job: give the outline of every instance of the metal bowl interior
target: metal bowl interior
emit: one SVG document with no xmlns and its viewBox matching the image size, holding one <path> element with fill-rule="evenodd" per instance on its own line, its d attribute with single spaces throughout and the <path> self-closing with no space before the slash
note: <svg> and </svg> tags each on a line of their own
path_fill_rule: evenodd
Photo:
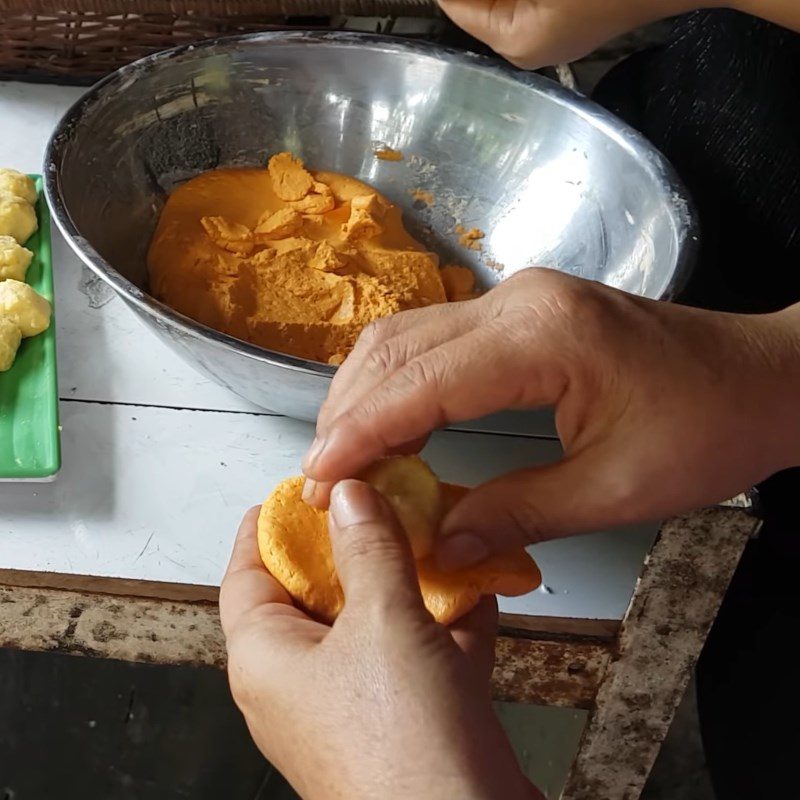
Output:
<svg viewBox="0 0 800 800">
<path fill-rule="evenodd" d="M 266 33 L 171 50 L 122 69 L 90 90 L 62 119 L 49 145 L 45 167 L 47 193 L 57 223 L 77 253 L 165 338 L 200 369 L 261 406 L 311 419 L 327 388 L 332 368 L 262 349 L 211 330 L 176 313 L 147 295 L 146 250 L 164 200 L 175 185 L 201 172 L 223 166 L 263 165 L 271 153 L 288 149 L 302 156 L 311 168 L 349 173 L 371 184 L 404 208 L 407 228 L 445 260 L 469 265 L 487 287 L 530 265 L 549 266 L 651 298 L 671 298 L 687 276 L 696 238 L 691 204 L 669 165 L 643 138 L 587 100 L 537 75 L 518 72 L 491 60 L 411 42 L 357 34 Z M 486 235 L 480 253 L 459 246 L 455 225 L 480 228 Z M 375 159 L 375 146 L 389 146 L 405 153 L 401 163 Z M 258 364 L 271 367 L 264 381 L 283 380 L 283 392 L 259 388 Z M 250 361 L 246 386 L 226 367 L 235 359 Z M 431 208 L 413 198 L 417 188 L 434 195 Z M 298 404 L 289 372 L 307 388 Z"/>
</svg>

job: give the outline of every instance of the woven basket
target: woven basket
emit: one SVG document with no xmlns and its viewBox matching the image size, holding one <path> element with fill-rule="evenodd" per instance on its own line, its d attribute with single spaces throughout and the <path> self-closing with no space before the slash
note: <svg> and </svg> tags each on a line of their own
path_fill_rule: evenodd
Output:
<svg viewBox="0 0 800 800">
<path fill-rule="evenodd" d="M 435 3 L 431 0 L 0 0 L 0 75 L 10 77 L 60 79 L 75 82 L 90 82 L 138 58 L 175 46 L 225 35 L 291 28 L 353 29 L 389 32 L 397 18 L 403 17 L 403 34 L 434 38 L 444 23 L 438 22 Z M 415 19 L 419 24 L 409 26 L 409 18 Z"/>
</svg>

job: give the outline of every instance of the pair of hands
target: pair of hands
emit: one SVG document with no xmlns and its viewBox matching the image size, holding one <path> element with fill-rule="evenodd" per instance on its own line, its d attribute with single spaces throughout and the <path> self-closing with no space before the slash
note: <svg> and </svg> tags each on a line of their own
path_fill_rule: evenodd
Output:
<svg viewBox="0 0 800 800">
<path fill-rule="evenodd" d="M 418 451 L 434 428 L 504 409 L 553 405 L 565 455 L 559 463 L 503 476 L 471 492 L 446 518 L 437 557 L 443 567 L 456 568 L 524 543 L 663 516 L 730 497 L 775 471 L 800 463 L 800 428 L 796 423 L 796 399 L 800 394 L 800 307 L 761 317 L 719 314 L 638 299 L 605 287 L 543 270 L 528 270 L 478 300 L 408 312 L 370 326 L 337 375 L 319 419 L 315 443 L 304 464 L 309 501 L 331 507 L 330 528 L 336 566 L 347 598 L 344 610 L 332 628 L 315 622 L 299 611 L 263 567 L 257 551 L 255 509 L 245 517 L 220 595 L 221 616 L 228 644 L 231 688 L 258 746 L 306 798 L 542 798 L 524 779 L 490 706 L 488 685 L 493 661 L 496 607 L 488 600 L 448 631 L 434 623 L 423 608 L 406 542 L 386 505 L 364 484 L 345 480 L 382 454 Z M 646 3 L 634 0 L 438 0 L 453 21 L 517 65 L 530 68 L 573 60 L 613 37 L 660 18 L 696 8 L 691 0 Z M 800 5 L 793 0 L 735 0 L 731 5 L 800 31 Z"/>
<path fill-rule="evenodd" d="M 800 394 L 800 308 L 762 317 L 715 313 L 646 300 L 549 270 L 525 270 L 477 300 L 407 312 L 372 324 L 338 372 L 318 422 L 316 440 L 304 464 L 310 501 L 330 508 L 331 541 L 346 597 L 345 609 L 331 628 L 306 618 L 265 570 L 257 554 L 254 513 L 245 518 L 221 595 L 222 620 L 228 642 L 232 691 L 260 748 L 306 798 L 438 797 L 540 797 L 522 777 L 488 700 L 496 612 L 487 602 L 449 631 L 435 624 L 423 608 L 408 548 L 390 511 L 366 485 L 346 479 L 385 453 L 418 451 L 434 428 L 504 409 L 553 405 L 565 455 L 559 463 L 508 474 L 473 490 L 445 519 L 438 557 L 443 566 L 453 568 L 482 559 L 487 553 L 559 536 L 663 516 L 730 497 L 777 470 L 800 462 L 800 432 L 796 423 L 796 399 Z"/>
</svg>

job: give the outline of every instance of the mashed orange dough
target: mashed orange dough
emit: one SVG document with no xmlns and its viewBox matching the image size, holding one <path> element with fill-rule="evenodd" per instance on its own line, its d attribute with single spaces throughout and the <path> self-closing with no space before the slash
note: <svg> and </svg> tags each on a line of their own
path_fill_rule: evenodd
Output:
<svg viewBox="0 0 800 800">
<path fill-rule="evenodd" d="M 465 290 L 465 275 L 446 281 L 454 294 L 448 298 L 436 255 L 425 250 L 404 228 L 400 209 L 363 182 L 340 174 L 307 171 L 300 160 L 285 152 L 271 158 L 268 169 L 222 169 L 203 173 L 177 188 L 168 198 L 149 248 L 148 261 L 151 290 L 155 297 L 198 322 L 260 346 L 312 360 L 337 364 L 343 361 L 363 327 L 371 321 L 404 310 L 474 296 L 474 282 Z"/>
<path fill-rule="evenodd" d="M 403 525 L 410 519 L 417 523 L 436 506 L 432 519 L 435 529 L 430 539 L 417 527 L 405 527 L 415 558 L 418 579 L 424 604 L 433 617 L 442 624 L 450 624 L 473 609 L 483 595 L 496 594 L 515 596 L 530 592 L 541 584 L 541 574 L 533 558 L 522 548 L 515 552 L 493 555 L 480 564 L 452 573 L 442 572 L 436 565 L 430 552 L 441 518 L 469 491 L 463 487 L 441 483 L 419 458 L 388 459 L 382 464 L 395 474 L 388 482 L 397 488 L 397 477 L 407 484 L 408 496 L 402 497 L 384 495 L 398 512 L 398 501 L 411 513 L 397 515 Z M 284 480 L 263 503 L 258 522 L 258 541 L 261 558 L 269 571 L 287 591 L 299 606 L 325 622 L 331 623 L 343 608 L 345 598 L 337 575 L 328 532 L 327 514 L 302 501 L 303 477 Z M 436 503 L 427 495 L 433 487 Z M 367 480 L 380 490 L 380 481 Z"/>
</svg>

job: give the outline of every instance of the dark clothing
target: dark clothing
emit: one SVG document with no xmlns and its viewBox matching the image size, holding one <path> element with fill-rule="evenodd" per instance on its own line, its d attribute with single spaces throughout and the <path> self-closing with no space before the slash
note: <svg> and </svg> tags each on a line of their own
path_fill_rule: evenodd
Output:
<svg viewBox="0 0 800 800">
<path fill-rule="evenodd" d="M 668 44 L 635 55 L 615 68 L 597 87 L 596 99 L 646 135 L 673 163 L 696 201 L 702 229 L 701 258 L 680 301 L 707 308 L 749 312 L 777 310 L 800 300 L 800 35 L 733 11 L 703 11 L 678 19 Z M 718 800 L 770 797 L 800 797 L 795 765 L 800 751 L 800 694 L 794 688 L 794 637 L 800 629 L 800 595 L 793 586 L 800 569 L 800 468 L 773 477 L 760 487 L 765 523 L 760 536 L 748 546 L 700 659 L 697 677 L 698 703 L 707 758 Z"/>
<path fill-rule="evenodd" d="M 775 310 L 800 300 L 800 36 L 735 11 L 697 12 L 677 21 L 670 43 L 637 54 L 616 67 L 598 87 L 595 98 L 647 136 L 670 159 L 688 187 L 698 207 L 702 229 L 701 258 L 682 301 L 709 308 L 748 312 Z"/>
</svg>

